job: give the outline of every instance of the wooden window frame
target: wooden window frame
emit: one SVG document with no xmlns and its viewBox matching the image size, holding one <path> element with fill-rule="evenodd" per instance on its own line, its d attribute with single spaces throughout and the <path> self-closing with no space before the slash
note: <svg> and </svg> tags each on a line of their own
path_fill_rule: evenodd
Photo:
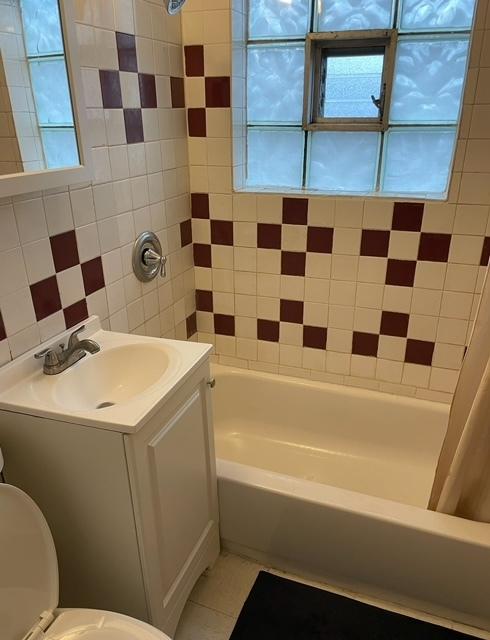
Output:
<svg viewBox="0 0 490 640">
<path fill-rule="evenodd" d="M 306 131 L 344 130 L 353 131 L 386 131 L 388 128 L 398 33 L 396 29 L 385 29 L 387 30 L 341 31 L 317 33 L 309 33 L 306 38 L 305 51 L 305 71 L 303 117 L 302 128 Z M 345 51 L 346 55 L 354 53 L 359 50 L 367 53 L 371 50 L 384 48 L 384 60 L 381 85 L 382 88 L 380 118 L 326 118 L 319 116 L 321 95 L 321 76 L 324 53 L 330 51 Z"/>
</svg>

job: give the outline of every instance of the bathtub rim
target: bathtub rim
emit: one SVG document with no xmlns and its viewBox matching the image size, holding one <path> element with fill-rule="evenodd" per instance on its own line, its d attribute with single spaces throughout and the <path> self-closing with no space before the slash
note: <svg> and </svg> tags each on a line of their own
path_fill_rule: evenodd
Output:
<svg viewBox="0 0 490 640">
<path fill-rule="evenodd" d="M 352 385 L 348 385 L 309 378 L 304 378 L 295 376 L 256 370 L 252 368 L 244 368 L 211 362 L 211 376 L 218 378 L 222 375 L 244 375 L 264 380 L 276 380 L 285 383 L 293 383 L 308 388 L 323 388 L 351 397 L 355 396 L 359 398 L 372 398 L 391 403 L 400 403 L 406 406 L 416 406 L 449 416 L 450 407 L 448 403 L 431 400 L 408 395 L 404 395 Z"/>
</svg>

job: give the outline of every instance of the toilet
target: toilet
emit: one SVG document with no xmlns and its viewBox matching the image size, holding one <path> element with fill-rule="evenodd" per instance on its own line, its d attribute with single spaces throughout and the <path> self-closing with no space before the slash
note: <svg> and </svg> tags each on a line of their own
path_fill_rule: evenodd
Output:
<svg viewBox="0 0 490 640">
<path fill-rule="evenodd" d="M 45 518 L 33 500 L 21 490 L 8 484 L 0 484 L 0 636 L 2 640 L 171 640 L 168 636 L 147 624 L 118 613 L 86 609 L 57 609 L 59 593 L 57 557 L 53 539 Z"/>
</svg>

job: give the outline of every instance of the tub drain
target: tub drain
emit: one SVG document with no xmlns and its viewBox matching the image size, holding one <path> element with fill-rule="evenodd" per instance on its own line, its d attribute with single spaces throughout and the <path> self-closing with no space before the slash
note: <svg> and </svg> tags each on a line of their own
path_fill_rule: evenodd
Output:
<svg viewBox="0 0 490 640">
<path fill-rule="evenodd" d="M 96 406 L 96 409 L 101 409 L 111 407 L 115 405 L 115 403 L 111 402 L 103 402 Z"/>
</svg>

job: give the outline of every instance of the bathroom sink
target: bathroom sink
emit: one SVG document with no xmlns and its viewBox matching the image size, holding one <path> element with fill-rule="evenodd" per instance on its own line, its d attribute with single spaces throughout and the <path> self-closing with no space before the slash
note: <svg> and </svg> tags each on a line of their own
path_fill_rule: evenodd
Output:
<svg viewBox="0 0 490 640">
<path fill-rule="evenodd" d="M 63 341 L 66 345 L 69 332 L 58 336 L 27 353 L 0 369 L 0 409 L 72 422 L 132 433 L 154 415 L 165 400 L 198 366 L 206 360 L 211 350 L 211 345 L 113 332 L 102 330 L 97 316 L 86 320 L 82 338 L 89 338 L 100 344 L 100 351 L 94 355 L 88 354 L 60 374 L 50 375 L 43 374 L 43 361 L 34 359 L 34 354 L 44 348 L 51 348 Z"/>
<path fill-rule="evenodd" d="M 31 382 L 33 392 L 42 400 L 52 401 L 61 407 L 76 411 L 105 409 L 123 403 L 145 392 L 159 382 L 169 369 L 176 354 L 155 346 L 142 344 L 134 344 L 109 349 L 92 356 L 87 355 L 79 362 L 58 376 L 52 376 L 47 386 L 45 378 L 38 378 Z"/>
</svg>

